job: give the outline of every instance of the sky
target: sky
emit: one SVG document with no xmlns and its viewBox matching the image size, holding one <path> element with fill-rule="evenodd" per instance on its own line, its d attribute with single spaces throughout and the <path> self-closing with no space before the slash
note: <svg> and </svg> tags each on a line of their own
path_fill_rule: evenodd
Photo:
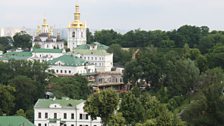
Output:
<svg viewBox="0 0 224 126">
<path fill-rule="evenodd" d="M 191 25 L 202 26 L 207 26 L 214 30 L 224 30 L 224 0 L 0 0 L 0 27 L 19 27 L 36 28 L 36 26 L 42 23 L 42 20 L 45 16 L 48 20 L 48 23 L 56 28 L 66 28 L 69 22 L 73 21 L 73 15 L 75 8 L 75 3 L 79 3 L 80 7 L 81 15 L 81 20 L 87 23 L 87 26 L 91 29 L 97 29 L 95 30 L 106 29 L 133 30 L 133 29 L 156 30 L 158 29 L 163 30 L 171 30 L 176 29 L 185 24 Z"/>
</svg>

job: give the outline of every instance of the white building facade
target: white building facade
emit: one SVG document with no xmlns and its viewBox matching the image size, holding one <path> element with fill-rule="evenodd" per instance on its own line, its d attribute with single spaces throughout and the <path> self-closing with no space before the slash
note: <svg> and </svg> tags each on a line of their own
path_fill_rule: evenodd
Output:
<svg viewBox="0 0 224 126">
<path fill-rule="evenodd" d="M 73 76 L 77 74 L 82 75 L 90 75 L 95 73 L 96 72 L 95 67 L 95 65 L 91 64 L 88 62 L 75 56 L 71 55 L 64 55 L 62 56 L 49 61 L 48 62 L 49 65 L 48 72 L 51 72 L 59 76 Z"/>
<path fill-rule="evenodd" d="M 83 100 L 62 99 L 39 99 L 35 105 L 34 108 L 34 124 L 37 126 L 102 126 L 101 121 L 102 120 L 98 117 L 96 120 L 92 120 L 88 114 L 83 109 L 85 101 Z"/>
<path fill-rule="evenodd" d="M 74 21 L 68 25 L 68 35 L 67 37 L 68 47 L 70 50 L 71 51 L 79 45 L 87 44 L 86 43 L 87 40 L 86 35 L 86 24 L 81 21 L 80 20 L 80 14 L 79 5 L 77 5 L 75 6 Z"/>
<path fill-rule="evenodd" d="M 65 51 L 61 49 L 51 49 L 37 48 L 33 48 L 32 51 L 32 57 L 28 60 L 33 60 L 41 62 L 49 61 L 50 60 L 54 60 L 52 59 L 57 58 L 61 56 L 65 53 Z"/>
<path fill-rule="evenodd" d="M 97 42 L 96 42 L 92 44 L 81 45 L 74 49 L 73 54 L 89 62 L 90 63 L 95 65 L 97 73 L 98 72 L 107 72 L 111 71 L 111 70 L 113 66 L 113 54 L 106 51 L 108 47 Z"/>
</svg>

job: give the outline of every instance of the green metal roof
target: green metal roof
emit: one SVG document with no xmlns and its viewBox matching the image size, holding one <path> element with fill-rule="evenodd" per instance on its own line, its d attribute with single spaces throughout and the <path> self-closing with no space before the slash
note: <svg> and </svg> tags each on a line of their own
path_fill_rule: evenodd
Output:
<svg viewBox="0 0 224 126">
<path fill-rule="evenodd" d="M 58 105 L 62 106 L 62 108 L 76 107 L 76 106 L 85 101 L 86 100 L 81 100 L 67 99 L 69 100 L 63 99 L 54 99 L 56 100 L 50 99 L 39 99 L 36 103 L 34 107 L 35 108 L 50 108 L 48 107 L 52 104 L 60 104 Z"/>
<path fill-rule="evenodd" d="M 60 61 L 60 62 L 64 63 L 64 66 L 84 66 L 87 62 L 88 64 L 88 62 L 82 59 L 72 55 L 63 55 L 63 56 L 56 58 L 52 60 L 50 60 L 47 62 L 49 65 L 53 65 L 58 62 Z"/>
<path fill-rule="evenodd" d="M 51 49 L 37 48 L 33 48 L 33 51 L 31 52 L 38 53 L 61 53 L 64 51 L 61 49 Z"/>
<path fill-rule="evenodd" d="M 30 122 L 30 121 L 25 118 L 21 116 L 0 116 L 0 126 L 36 126 Z"/>
<path fill-rule="evenodd" d="M 32 57 L 32 53 L 30 52 L 8 52 L 4 54 L 3 54 L 0 59 L 1 60 L 12 60 L 10 59 L 19 60 L 26 60 L 31 57 Z"/>
<path fill-rule="evenodd" d="M 86 49 L 86 50 L 90 49 L 91 46 L 97 45 L 97 50 L 107 50 L 109 47 L 98 42 L 94 42 L 90 44 L 80 45 L 75 49 Z"/>
<path fill-rule="evenodd" d="M 72 51 L 76 54 L 87 55 L 100 55 L 103 56 L 111 54 L 106 52 L 108 51 L 104 50 L 92 50 L 78 49 L 74 49 L 74 51 Z"/>
</svg>

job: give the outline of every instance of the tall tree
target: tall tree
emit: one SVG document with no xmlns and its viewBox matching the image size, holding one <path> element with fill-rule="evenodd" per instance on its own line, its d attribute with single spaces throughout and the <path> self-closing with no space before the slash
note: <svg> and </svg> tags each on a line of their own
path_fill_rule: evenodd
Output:
<svg viewBox="0 0 224 126">
<path fill-rule="evenodd" d="M 9 82 L 11 86 L 15 87 L 16 90 L 15 95 L 15 101 L 16 105 L 15 106 L 15 110 L 17 110 L 21 109 L 26 110 L 32 107 L 33 107 L 33 105 L 37 100 L 39 98 L 38 94 L 38 90 L 37 86 L 36 81 L 33 80 L 25 76 L 17 76 Z"/>
<path fill-rule="evenodd" d="M 134 94 L 130 93 L 128 93 L 123 96 L 119 111 L 123 113 L 123 117 L 124 117 L 127 123 L 128 124 L 135 125 L 135 124 L 144 120 L 144 108 L 142 104 L 139 99 L 140 98 L 137 98 Z"/>
<path fill-rule="evenodd" d="M 14 45 L 16 48 L 29 49 L 32 47 L 32 36 L 31 36 L 24 31 L 20 31 L 22 32 L 17 33 L 13 36 L 14 44 Z"/>
<path fill-rule="evenodd" d="M 0 84 L 0 100 L 1 98 L 0 103 L 0 115 L 6 114 L 9 115 L 12 111 L 13 113 L 12 109 L 13 110 L 15 104 L 14 103 L 15 98 L 14 95 L 15 92 L 15 88 L 11 86 L 7 86 Z"/>
<path fill-rule="evenodd" d="M 104 90 L 99 93 L 95 93 L 91 95 L 90 96 L 85 103 L 84 110 L 90 115 L 92 119 L 96 119 L 96 117 L 101 117 L 103 125 L 106 126 L 108 123 L 113 114 L 117 109 L 119 101 L 119 98 L 115 91 L 111 90 Z"/>
<path fill-rule="evenodd" d="M 122 114 L 123 113 L 118 112 L 120 113 L 113 114 L 109 120 L 108 125 L 109 126 L 126 126 L 126 123 L 124 118 Z"/>
<path fill-rule="evenodd" d="M 75 78 L 67 77 L 54 77 L 49 80 L 48 89 L 49 91 L 53 92 L 55 96 L 60 98 L 61 97 L 66 96 L 75 99 L 87 99 L 87 97 L 90 93 L 90 87 L 88 86 L 88 82 L 86 78 L 81 76 L 76 76 Z"/>
<path fill-rule="evenodd" d="M 11 37 L 0 37 L 0 49 L 1 51 L 5 51 L 12 48 L 13 41 Z"/>
</svg>

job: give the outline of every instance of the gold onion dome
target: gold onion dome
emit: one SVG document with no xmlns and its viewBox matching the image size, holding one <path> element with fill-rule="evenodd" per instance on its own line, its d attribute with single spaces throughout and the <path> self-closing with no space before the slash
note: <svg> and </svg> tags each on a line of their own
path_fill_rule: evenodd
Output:
<svg viewBox="0 0 224 126">
<path fill-rule="evenodd" d="M 68 25 L 68 28 L 78 28 L 85 29 L 86 28 L 86 24 L 80 21 L 80 13 L 79 6 L 77 3 L 75 6 L 74 20 L 73 22 Z"/>
</svg>

